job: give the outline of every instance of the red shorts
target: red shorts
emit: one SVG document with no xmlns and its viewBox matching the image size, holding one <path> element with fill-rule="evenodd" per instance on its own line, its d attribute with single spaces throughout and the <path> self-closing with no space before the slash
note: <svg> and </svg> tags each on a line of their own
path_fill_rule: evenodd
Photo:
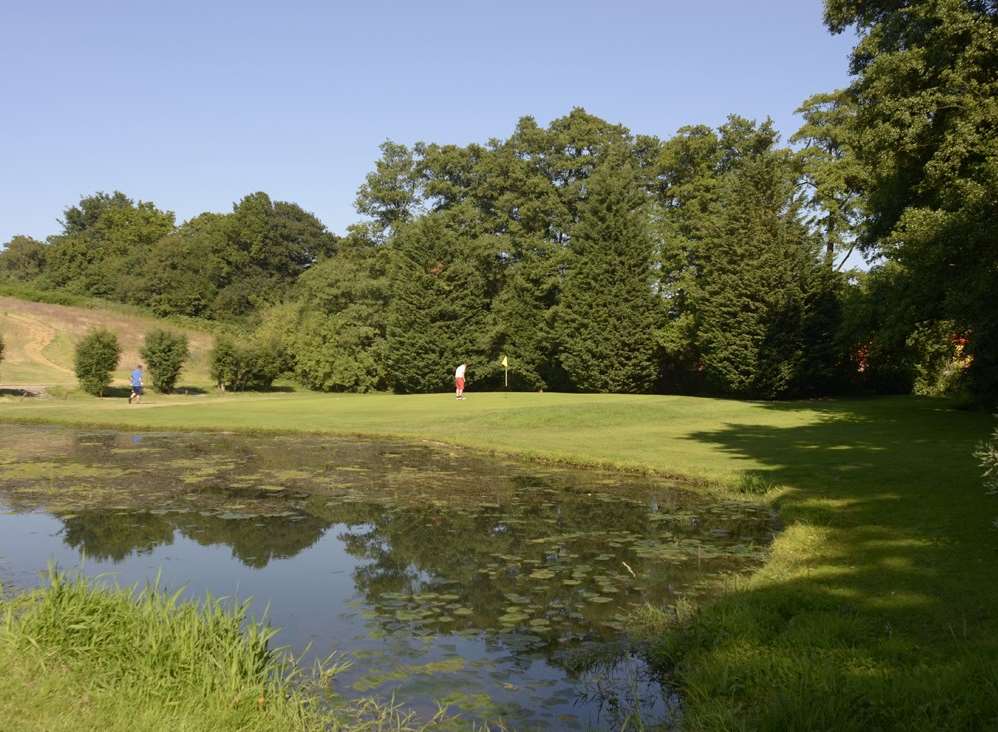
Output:
<svg viewBox="0 0 998 732">
<path fill-rule="evenodd" d="M 462 377 L 459 377 L 455 378 L 455 385 L 457 389 L 463 389 L 465 384 L 465 379 Z"/>
</svg>

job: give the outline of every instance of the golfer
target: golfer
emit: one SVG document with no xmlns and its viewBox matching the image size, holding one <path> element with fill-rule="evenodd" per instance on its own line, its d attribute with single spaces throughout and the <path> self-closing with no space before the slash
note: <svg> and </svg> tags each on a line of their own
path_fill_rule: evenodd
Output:
<svg viewBox="0 0 998 732">
<path fill-rule="evenodd" d="M 456 397 L 459 401 L 464 399 L 464 393 L 466 364 L 464 362 L 455 369 L 455 383 Z"/>
<path fill-rule="evenodd" d="M 131 393 L 128 400 L 129 404 L 136 403 L 140 403 L 143 391 L 143 376 L 142 365 L 138 364 L 135 369 L 131 373 Z"/>
</svg>

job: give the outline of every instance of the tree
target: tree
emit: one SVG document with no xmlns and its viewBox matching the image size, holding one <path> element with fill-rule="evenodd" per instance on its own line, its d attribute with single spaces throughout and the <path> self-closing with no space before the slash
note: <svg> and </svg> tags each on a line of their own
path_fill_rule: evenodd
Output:
<svg viewBox="0 0 998 732">
<path fill-rule="evenodd" d="M 5 276 L 16 281 L 25 282 L 33 280 L 39 276 L 44 271 L 46 263 L 46 248 L 44 244 L 30 237 L 18 235 L 11 239 L 0 253 L 0 277 Z"/>
<path fill-rule="evenodd" d="M 650 169 L 651 187 L 658 203 L 655 226 L 659 247 L 657 253 L 657 288 L 663 300 L 662 317 L 658 325 L 657 336 L 664 353 L 663 388 L 702 392 L 707 387 L 701 342 L 697 336 L 705 290 L 709 285 L 706 267 L 726 205 L 724 199 L 730 180 L 747 161 L 774 150 L 778 136 L 770 121 L 758 123 L 732 114 L 717 130 L 703 125 L 683 127 L 674 137 L 658 145 L 657 157 Z"/>
<path fill-rule="evenodd" d="M 206 212 L 186 222 L 176 231 L 161 239 L 150 254 L 146 266 L 147 276 L 143 283 L 139 297 L 140 302 L 151 309 L 159 316 L 180 315 L 209 318 L 224 317 L 225 313 L 215 307 L 219 289 L 225 285 L 234 274 L 228 252 L 230 216 Z"/>
<path fill-rule="evenodd" d="M 76 293 L 108 298 L 126 302 L 134 302 L 143 276 L 144 263 L 154 244 L 174 229 L 174 213 L 157 209 L 152 203 L 140 201 L 136 203 L 118 191 L 111 195 L 100 193 L 82 199 L 80 205 L 66 209 L 63 234 L 51 238 L 47 253 L 46 279 L 50 286 L 69 290 Z"/>
<path fill-rule="evenodd" d="M 791 156 L 785 151 L 763 150 L 747 157 L 724 179 L 719 212 L 709 228 L 702 252 L 702 280 L 693 299 L 695 344 L 707 382 L 718 392 L 745 397 L 780 397 L 801 390 L 806 350 L 807 297 L 817 265 L 818 241 L 810 235 L 799 218 L 800 201 L 794 197 L 796 179 Z"/>
<path fill-rule="evenodd" d="M 567 388 L 568 378 L 557 358 L 559 351 L 559 335 L 557 329 L 557 317 L 561 288 L 561 272 L 567 258 L 565 251 L 554 250 L 550 254 L 530 256 L 513 263 L 506 272 L 503 287 L 493 302 L 494 320 L 494 352 L 507 355 L 511 359 L 510 386 L 514 389 L 526 388 L 531 390 Z"/>
<path fill-rule="evenodd" d="M 383 156 L 376 163 L 375 171 L 367 175 L 357 194 L 355 205 L 358 212 L 371 217 L 376 238 L 383 242 L 402 225 L 412 220 L 420 211 L 422 200 L 419 164 L 425 147 L 418 143 L 413 150 L 387 139 L 380 147 Z"/>
<path fill-rule="evenodd" d="M 111 373 L 117 368 L 121 354 L 121 348 L 115 335 L 106 329 L 99 328 L 90 330 L 78 344 L 75 353 L 75 372 L 81 387 L 86 393 L 102 397 L 104 392 L 111 382 Z"/>
<path fill-rule="evenodd" d="M 994 101 L 998 96 L 998 6 L 986 0 L 940 0 L 902 3 L 895 0 L 826 0 L 825 23 L 834 34 L 855 26 L 861 36 L 849 63 L 854 79 L 846 91 L 856 112 L 850 123 L 855 153 L 865 173 L 868 213 L 859 240 L 866 251 L 884 256 L 909 270 L 915 292 L 913 322 L 951 320 L 969 335 L 970 383 L 983 401 L 998 401 L 998 321 L 994 293 L 998 291 L 998 201 L 993 193 L 998 183 L 998 126 Z"/>
<path fill-rule="evenodd" d="M 343 241 L 338 253 L 318 264 L 303 275 L 298 286 L 299 298 L 295 305 L 295 323 L 287 342 L 293 357 L 296 378 L 307 387 L 325 391 L 368 391 L 385 388 L 387 384 L 385 323 L 389 296 L 387 272 L 389 252 L 364 237 L 361 231 L 356 230 Z"/>
<path fill-rule="evenodd" d="M 0 363 L 2 363 L 4 355 L 5 344 L 2 335 L 0 335 Z"/>
<path fill-rule="evenodd" d="M 178 230 L 162 239 L 148 257 L 140 300 L 161 315 L 179 314 L 220 319 L 240 318 L 279 301 L 289 295 L 296 280 L 317 262 L 333 253 L 338 241 L 316 217 L 292 203 L 273 201 L 264 193 L 254 193 L 235 204 L 231 214 L 203 214 L 183 224 Z"/>
<path fill-rule="evenodd" d="M 494 241 L 480 233 L 478 217 L 465 206 L 427 215 L 400 229 L 392 244 L 390 277 L 391 293 L 386 330 L 389 378 L 395 390 L 403 393 L 440 391 L 450 388 L 454 367 L 465 361 L 478 379 L 490 372 L 484 370 L 493 360 L 489 342 L 491 327 L 490 303 L 494 294 L 498 252 Z"/>
<path fill-rule="evenodd" d="M 210 372 L 213 379 L 220 388 L 238 391 L 247 390 L 262 390 L 270 388 L 273 382 L 281 372 L 285 357 L 273 343 L 243 342 L 238 343 L 231 338 L 219 337 L 210 357 Z"/>
<path fill-rule="evenodd" d="M 140 354 L 147 364 L 153 383 L 153 387 L 157 392 L 168 393 L 173 391 L 185 361 L 189 356 L 188 340 L 186 335 L 160 329 L 156 329 L 146 334 Z"/>
<path fill-rule="evenodd" d="M 826 264 L 831 268 L 838 256 L 840 269 L 856 245 L 856 231 L 862 219 L 862 191 L 865 186 L 864 172 L 854 152 L 853 127 L 854 108 L 851 97 L 842 91 L 828 94 L 817 94 L 805 101 L 796 113 L 803 115 L 805 122 L 791 138 L 791 142 L 804 142 L 804 147 L 801 153 L 804 171 L 804 182 L 811 188 L 807 206 L 812 212 L 810 224 L 816 228 L 824 239 Z"/>
<path fill-rule="evenodd" d="M 573 383 L 582 391 L 647 392 L 658 377 L 658 358 L 655 331 L 659 301 L 652 289 L 653 242 L 648 229 L 646 198 L 637 173 L 623 150 L 617 150 L 589 177 L 586 202 L 581 206 L 579 223 L 572 231 L 571 254 L 559 309 L 560 360 Z"/>
</svg>

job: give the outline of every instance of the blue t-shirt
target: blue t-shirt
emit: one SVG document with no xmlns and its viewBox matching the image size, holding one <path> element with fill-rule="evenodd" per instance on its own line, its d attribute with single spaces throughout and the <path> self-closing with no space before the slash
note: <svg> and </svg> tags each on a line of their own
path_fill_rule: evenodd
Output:
<svg viewBox="0 0 998 732">
<path fill-rule="evenodd" d="M 132 370 L 131 377 L 131 382 L 133 386 L 141 386 L 142 382 L 142 372 L 140 369 Z"/>
</svg>

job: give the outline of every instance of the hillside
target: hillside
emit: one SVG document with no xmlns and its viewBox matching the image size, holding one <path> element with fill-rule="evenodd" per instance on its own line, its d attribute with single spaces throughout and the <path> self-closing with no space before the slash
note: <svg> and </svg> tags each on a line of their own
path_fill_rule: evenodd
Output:
<svg viewBox="0 0 998 732">
<path fill-rule="evenodd" d="M 128 372 L 141 360 L 139 353 L 145 333 L 159 326 L 184 333 L 188 336 L 192 355 L 181 376 L 180 384 L 209 384 L 208 354 L 214 342 L 214 336 L 206 332 L 177 326 L 154 317 L 106 309 L 48 304 L 0 296 L 0 331 L 5 343 L 4 359 L 0 364 L 0 386 L 75 386 L 76 380 L 73 370 L 74 346 L 91 327 L 105 327 L 116 334 L 123 349 L 122 358 L 114 375 L 114 384 L 128 384 Z"/>
</svg>

